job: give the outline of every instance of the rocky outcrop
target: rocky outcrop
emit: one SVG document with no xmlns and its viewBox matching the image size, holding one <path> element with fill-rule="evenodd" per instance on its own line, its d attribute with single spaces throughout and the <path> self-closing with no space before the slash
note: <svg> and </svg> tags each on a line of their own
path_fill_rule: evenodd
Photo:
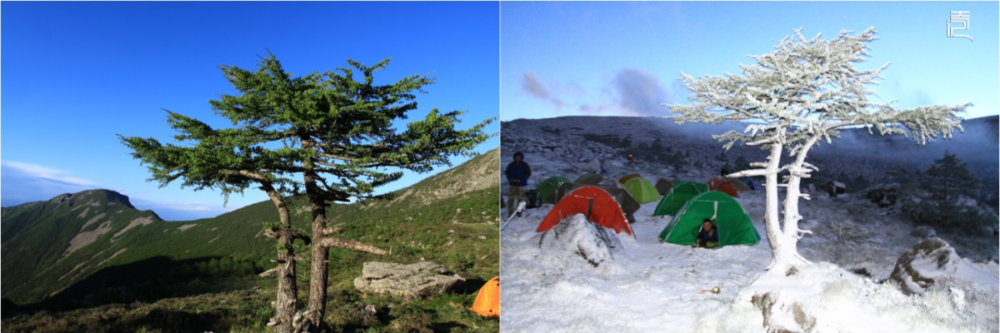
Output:
<svg viewBox="0 0 1000 333">
<path fill-rule="evenodd" d="M 896 183 L 882 185 L 869 189 L 866 195 L 867 199 L 876 204 L 881 208 L 889 207 L 895 205 L 898 199 L 900 185 Z"/>
<path fill-rule="evenodd" d="M 383 262 L 364 262 L 362 276 L 355 279 L 354 284 L 358 290 L 374 294 L 391 296 L 404 299 L 421 298 L 456 290 L 464 285 L 465 280 L 458 275 L 447 270 L 444 266 L 431 262 L 421 262 L 413 264 L 403 264 Z"/>
<path fill-rule="evenodd" d="M 762 313 L 764 319 L 763 326 L 766 327 L 768 332 L 780 333 L 801 332 L 811 332 L 816 325 L 816 318 L 807 312 L 806 307 L 802 304 L 791 299 L 778 292 L 768 292 L 753 296 L 751 301 Z"/>
<path fill-rule="evenodd" d="M 898 283 L 902 291 L 907 294 L 921 294 L 937 280 L 954 274 L 958 268 L 960 258 L 949 244 L 940 238 L 928 238 L 915 245 L 912 251 L 904 254 L 899 258 L 890 278 Z"/>
<path fill-rule="evenodd" d="M 614 260 L 614 253 L 620 251 L 622 246 L 615 233 L 608 229 L 589 221 L 581 214 L 577 214 L 562 221 L 551 229 L 540 235 L 539 246 L 544 250 L 568 252 L 579 256 L 595 267 L 607 261 Z"/>
</svg>

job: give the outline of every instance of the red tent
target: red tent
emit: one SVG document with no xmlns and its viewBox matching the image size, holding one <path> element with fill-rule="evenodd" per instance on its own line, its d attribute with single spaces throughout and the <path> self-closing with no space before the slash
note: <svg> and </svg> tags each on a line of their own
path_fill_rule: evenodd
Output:
<svg viewBox="0 0 1000 333">
<path fill-rule="evenodd" d="M 735 198 L 739 197 L 736 188 L 732 182 L 728 178 L 721 176 L 716 176 L 710 180 L 707 184 L 711 191 L 718 191 L 723 192 Z"/>
<path fill-rule="evenodd" d="M 536 230 L 538 232 L 544 232 L 555 226 L 562 220 L 577 214 L 588 214 L 587 219 L 604 227 L 615 230 L 617 234 L 624 231 L 630 235 L 634 234 L 620 206 L 609 193 L 599 188 L 591 186 L 585 186 L 577 189 L 564 197 L 555 205 Z"/>
</svg>

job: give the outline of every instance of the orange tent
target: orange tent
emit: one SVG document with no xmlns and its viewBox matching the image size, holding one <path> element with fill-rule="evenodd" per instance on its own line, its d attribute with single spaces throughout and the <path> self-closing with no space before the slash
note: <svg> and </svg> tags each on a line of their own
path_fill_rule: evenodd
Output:
<svg viewBox="0 0 1000 333">
<path fill-rule="evenodd" d="M 487 282 L 480 290 L 473 305 L 469 310 L 486 317 L 499 317 L 500 313 L 500 293 L 499 276 L 497 276 Z"/>
<path fill-rule="evenodd" d="M 634 235 L 623 211 L 619 205 L 609 193 L 599 188 L 592 186 L 585 186 L 577 189 L 565 196 L 554 206 L 536 230 L 538 232 L 544 232 L 555 226 L 562 220 L 577 214 L 586 214 L 588 220 L 620 233 L 624 230 L 630 235 Z"/>
<path fill-rule="evenodd" d="M 732 182 L 728 178 L 721 176 L 716 176 L 710 180 L 707 184 L 711 191 L 718 191 L 726 193 L 735 198 L 739 197 L 736 188 Z"/>
</svg>

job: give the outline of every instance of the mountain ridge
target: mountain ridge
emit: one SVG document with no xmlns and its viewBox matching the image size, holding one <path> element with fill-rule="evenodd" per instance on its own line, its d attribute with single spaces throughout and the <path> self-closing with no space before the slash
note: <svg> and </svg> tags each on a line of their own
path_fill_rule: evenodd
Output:
<svg viewBox="0 0 1000 333">
<path fill-rule="evenodd" d="M 111 190 L 98 189 L 59 195 L 51 199 L 2 208 L 3 258 L 3 297 L 20 304 L 35 303 L 61 296 L 60 292 L 77 284 L 107 268 L 141 262 L 147 259 L 161 257 L 174 263 L 201 261 L 222 257 L 252 257 L 263 266 L 274 256 L 274 243 L 262 235 L 262 223 L 277 220 L 277 212 L 271 201 L 263 201 L 211 218 L 183 221 L 164 221 L 151 210 L 141 211 L 132 206 L 127 196 Z M 419 222 L 439 215 L 434 212 L 454 206 L 446 218 L 468 224 L 498 225 L 498 217 L 487 213 L 489 204 L 483 206 L 480 202 L 497 196 L 499 179 L 494 182 L 482 180 L 483 165 L 488 165 L 499 157 L 499 147 L 450 169 L 429 177 L 397 192 L 413 191 L 409 198 L 402 195 L 393 200 L 369 202 L 366 208 L 356 204 L 333 204 L 327 212 L 331 224 L 346 227 L 345 237 L 355 237 L 378 246 L 396 246 L 391 239 L 366 238 L 371 228 L 379 226 L 378 222 L 366 222 L 367 217 L 400 220 L 398 215 L 413 212 Z M 305 206 L 300 198 L 291 198 L 293 225 L 305 229 L 309 224 L 308 212 L 300 209 Z M 395 215 L 379 215 L 391 205 Z M 65 295 L 74 300 L 82 295 Z M 435 194 L 434 200 L 426 199 Z"/>
</svg>

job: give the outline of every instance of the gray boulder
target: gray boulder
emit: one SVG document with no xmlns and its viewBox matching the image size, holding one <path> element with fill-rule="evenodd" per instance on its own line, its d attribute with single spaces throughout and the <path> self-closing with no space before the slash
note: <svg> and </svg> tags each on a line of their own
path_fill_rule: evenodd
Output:
<svg viewBox="0 0 1000 333">
<path fill-rule="evenodd" d="M 602 169 L 601 160 L 595 158 L 581 165 L 581 170 L 586 172 L 601 173 Z"/>
<path fill-rule="evenodd" d="M 363 266 L 363 274 L 354 281 L 355 288 L 363 292 L 382 295 L 388 295 L 392 297 L 406 299 L 421 298 L 456 290 L 464 285 L 465 280 L 455 273 L 447 271 L 444 266 L 431 262 L 421 262 L 409 265 L 383 262 L 365 262 Z"/>
<path fill-rule="evenodd" d="M 889 184 L 884 184 L 876 186 L 870 189 L 869 190 L 866 195 L 867 199 L 876 204 L 881 208 L 892 206 L 896 204 L 898 198 L 900 186 L 898 183 L 893 183 Z"/>
<path fill-rule="evenodd" d="M 538 236 L 540 248 L 552 251 L 572 253 L 581 257 L 596 268 L 603 262 L 614 260 L 614 253 L 621 251 L 622 246 L 614 231 L 589 221 L 581 213 L 563 220 L 551 229 Z"/>
<path fill-rule="evenodd" d="M 898 283 L 905 294 L 923 294 L 927 288 L 934 284 L 936 280 L 951 276 L 957 271 L 960 258 L 952 247 L 945 241 L 939 238 L 928 238 L 915 245 L 912 251 L 904 254 L 899 258 L 890 278 Z"/>
<path fill-rule="evenodd" d="M 929 226 L 917 226 L 911 233 L 911 235 L 920 238 L 925 239 L 935 237 L 937 236 L 935 229 Z"/>
</svg>

